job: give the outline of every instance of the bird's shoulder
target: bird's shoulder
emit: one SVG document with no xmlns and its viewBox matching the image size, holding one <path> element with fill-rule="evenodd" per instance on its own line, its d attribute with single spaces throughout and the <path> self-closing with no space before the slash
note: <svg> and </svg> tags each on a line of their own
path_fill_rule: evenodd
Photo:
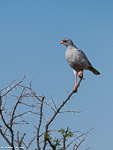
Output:
<svg viewBox="0 0 113 150">
<path fill-rule="evenodd" d="M 77 52 L 80 57 L 84 59 L 87 59 L 88 61 L 88 59 L 85 53 L 80 49 L 78 49 Z"/>
<path fill-rule="evenodd" d="M 78 49 L 78 52 L 80 57 L 82 61 L 86 61 L 89 66 L 92 66 L 85 53 L 80 49 Z"/>
<path fill-rule="evenodd" d="M 86 56 L 84 52 L 80 49 L 77 49 L 78 53 L 81 55 L 85 55 Z"/>
</svg>

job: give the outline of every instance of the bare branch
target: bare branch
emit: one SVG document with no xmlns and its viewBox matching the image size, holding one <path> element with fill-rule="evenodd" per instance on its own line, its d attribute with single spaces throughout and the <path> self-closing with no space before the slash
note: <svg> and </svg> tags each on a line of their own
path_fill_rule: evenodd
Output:
<svg viewBox="0 0 113 150">
<path fill-rule="evenodd" d="M 0 117 L 1 115 L 0 121 L 2 121 L 2 123 L 0 127 L 0 133 L 7 143 L 11 146 L 12 150 L 16 149 L 14 148 L 15 144 L 17 146 L 19 150 L 22 150 L 21 146 L 25 145 L 24 149 L 29 150 L 33 144 L 34 140 L 37 144 L 37 149 L 40 150 L 43 148 L 43 150 L 45 150 L 47 145 L 51 149 L 55 150 L 60 147 L 62 146 L 61 150 L 65 150 L 69 148 L 72 143 L 73 145 L 73 150 L 77 150 L 80 146 L 85 140 L 86 135 L 89 134 L 92 129 L 84 133 L 79 133 L 79 136 L 77 136 L 69 143 L 66 142 L 68 137 L 71 137 L 71 132 L 73 137 L 73 132 L 69 131 L 67 127 L 67 130 L 61 135 L 63 136 L 59 139 L 54 139 L 49 135 L 51 134 L 55 134 L 52 132 L 56 132 L 57 135 L 59 131 L 60 130 L 50 130 L 51 126 L 58 114 L 67 112 L 70 113 L 80 113 L 80 111 L 71 110 L 67 110 L 61 111 L 64 106 L 70 99 L 77 90 L 81 83 L 82 79 L 80 79 L 76 91 L 73 90 L 63 102 L 58 106 L 57 106 L 55 101 L 52 96 L 50 96 L 51 104 L 50 104 L 44 100 L 46 100 L 44 96 L 38 96 L 32 88 L 32 81 L 35 79 L 33 78 L 28 86 L 24 85 L 21 85 L 25 77 L 20 81 L 14 85 L 13 85 L 15 81 L 13 81 L 10 85 L 0 91 L 3 92 L 5 89 L 5 93 L 1 96 L 0 97 Z M 28 115 L 28 113 L 30 113 L 30 117 L 34 116 L 34 114 L 38 115 L 38 123 L 37 128 L 34 124 L 33 126 L 36 128 L 35 132 L 30 131 L 36 135 L 32 137 L 29 141 L 30 142 L 26 144 L 27 140 L 24 138 L 30 138 L 26 136 L 25 137 L 26 133 L 21 134 L 16 127 L 20 127 L 25 124 L 27 124 L 31 125 L 31 121 L 30 123 L 27 119 L 29 118 L 23 119 L 24 115 Z M 18 90 L 14 90 L 19 93 L 20 93 L 19 96 L 13 92 L 15 94 L 10 94 L 16 102 L 13 104 L 13 108 L 11 108 L 7 109 L 6 104 L 7 100 L 3 101 L 4 105 L 2 104 L 2 100 L 1 98 L 5 96 L 7 99 L 7 95 L 14 89 L 17 88 L 18 86 Z M 18 112 L 17 109 L 20 103 L 23 109 L 23 106 L 27 108 L 27 112 L 25 108 L 24 111 Z M 45 107 L 46 105 L 46 108 L 50 108 L 49 111 L 52 112 L 52 115 L 49 115 L 49 119 L 44 109 Z M 7 123 L 7 118 L 10 118 L 9 122 Z M 14 135 L 17 134 L 17 136 Z M 45 135 L 49 134 L 48 135 L 48 136 Z M 38 109 L 38 114 L 37 112 Z"/>
<path fill-rule="evenodd" d="M 20 104 L 22 104 L 28 107 L 35 108 L 33 107 L 37 107 L 38 106 L 31 104 L 33 105 L 27 104 L 21 101 Z"/>
<path fill-rule="evenodd" d="M 32 94 L 34 95 L 35 99 L 36 97 L 42 104 L 42 100 L 38 97 L 34 91 L 33 92 Z M 50 107 L 54 112 L 56 112 L 53 107 L 44 101 L 43 102 L 43 103 Z"/>
<path fill-rule="evenodd" d="M 42 113 L 43 108 L 43 104 L 45 103 L 43 103 L 45 96 L 44 98 L 43 96 L 42 101 L 40 108 L 40 115 L 39 124 L 37 130 L 37 146 L 38 150 L 40 150 L 39 141 L 39 134 L 42 121 L 43 111 Z"/>
<path fill-rule="evenodd" d="M 2 111 L 0 107 L 0 112 L 1 118 L 4 124 L 9 130 L 11 134 L 12 137 L 11 144 L 10 146 L 13 147 L 12 149 L 14 150 L 14 147 L 13 138 L 14 136 L 12 128 L 7 124 L 2 113 Z M 9 142 L 5 136 L 6 135 L 3 136 L 2 132 L 3 133 L 1 129 L 1 133 L 3 137 L 8 143 L 9 145 Z M 0 98 L 1 100 L 1 96 Z"/>
<path fill-rule="evenodd" d="M 23 82 L 26 76 L 25 74 L 24 78 L 12 87 L 5 93 L 2 95 L 0 96 L 3 97 L 6 95 L 18 86 Z M 6 89 L 5 87 L 4 89 Z M 14 81 L 13 80 L 13 82 L 14 82 Z M 10 87 L 10 86 L 9 85 L 9 87 Z M 7 88 L 8 88 L 8 87 L 7 86 Z M 2 90 L 3 92 L 3 89 Z"/>
<path fill-rule="evenodd" d="M 38 101 L 42 103 L 42 100 L 41 101 L 40 96 L 36 96 L 38 95 L 34 92 L 36 91 L 33 91 L 32 87 L 31 89 L 31 85 L 30 87 L 22 85 L 19 86 L 24 87 L 30 90 L 33 98 L 34 96 Z M 46 102 L 44 100 L 43 103 L 45 104 L 49 107 L 55 112 L 56 112 L 54 108 Z M 42 97 L 41 96 L 41 98 L 42 98 Z"/>
<path fill-rule="evenodd" d="M 60 106 L 54 114 L 46 125 L 45 133 L 49 132 L 48 131 L 49 126 L 55 118 L 62 108 L 69 100 L 74 93 L 77 92 L 77 88 L 78 89 L 77 87 L 76 91 L 74 90 L 71 92 L 67 98 Z M 43 148 L 43 150 L 45 150 L 46 146 L 46 140 L 45 140 Z M 78 85 L 78 87 L 79 87 L 82 80 L 82 78 L 80 78 Z"/>
<path fill-rule="evenodd" d="M 13 119 L 21 117 L 29 113 L 35 114 L 36 115 L 40 115 L 38 113 L 31 111 L 25 111 L 27 112 L 20 113 L 20 114 L 13 117 Z"/>
<path fill-rule="evenodd" d="M 17 80 L 15 80 L 12 82 L 6 87 L 1 90 L 0 89 L 0 93 L 5 90 L 12 86 L 12 84 Z"/>
<path fill-rule="evenodd" d="M 71 111 L 63 111 L 58 113 L 67 113 L 65 112 L 72 113 L 80 113 L 82 111 L 77 111 L 71 110 L 73 111 L 69 110 Z"/>
<path fill-rule="evenodd" d="M 78 145 L 74 144 L 73 150 L 78 150 L 78 149 L 83 142 L 85 141 L 85 138 L 83 138 L 79 143 Z M 76 149 L 75 147 L 76 145 Z"/>
<path fill-rule="evenodd" d="M 26 134 L 25 132 L 21 138 L 20 140 L 19 137 L 19 131 L 17 131 L 17 142 L 19 150 L 22 150 L 21 145 L 22 147 L 23 140 Z"/>
<path fill-rule="evenodd" d="M 84 133 L 78 136 L 69 143 L 66 147 L 66 149 L 74 142 L 80 138 L 81 137 L 88 135 L 94 128 L 91 128 L 91 129 Z"/>
<path fill-rule="evenodd" d="M 12 145 L 8 139 L 2 131 L 0 128 L 0 132 L 2 136 L 9 145 L 9 146 L 13 146 Z"/>
<path fill-rule="evenodd" d="M 57 111 L 57 107 L 52 96 L 50 96 L 53 104 Z"/>
<path fill-rule="evenodd" d="M 23 89 L 20 96 L 19 97 L 17 102 L 14 107 L 11 117 L 10 125 L 12 129 L 12 127 L 14 119 L 15 112 L 19 103 L 20 103 L 20 99 L 21 100 L 23 96 L 22 96 L 25 89 L 24 87 Z"/>
<path fill-rule="evenodd" d="M 36 137 L 35 135 L 31 140 L 26 148 L 26 150 L 30 149 L 29 148 L 32 144 Z"/>
</svg>

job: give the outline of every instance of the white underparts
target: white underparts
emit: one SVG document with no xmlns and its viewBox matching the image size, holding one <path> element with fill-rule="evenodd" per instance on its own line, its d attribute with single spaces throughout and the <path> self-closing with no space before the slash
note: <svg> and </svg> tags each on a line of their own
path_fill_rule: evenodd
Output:
<svg viewBox="0 0 113 150">
<path fill-rule="evenodd" d="M 73 69 L 72 69 L 75 75 L 78 73 Z"/>
</svg>

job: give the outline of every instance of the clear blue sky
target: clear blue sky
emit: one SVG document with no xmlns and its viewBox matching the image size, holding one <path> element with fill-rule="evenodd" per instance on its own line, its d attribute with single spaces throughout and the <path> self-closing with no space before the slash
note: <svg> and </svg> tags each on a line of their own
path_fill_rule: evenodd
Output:
<svg viewBox="0 0 113 150">
<path fill-rule="evenodd" d="M 40 95 L 43 94 L 48 98 L 51 94 L 53 96 L 58 104 L 65 99 L 67 95 L 67 91 L 72 91 L 74 84 L 74 75 L 65 59 L 65 52 L 66 48 L 62 45 L 60 45 L 60 41 L 64 38 L 71 38 L 77 47 L 84 51 L 94 67 L 101 72 L 101 76 L 96 76 L 88 71 L 84 72 L 84 76 L 86 79 L 82 83 L 77 94 L 72 97 L 71 100 L 65 108 L 68 109 L 74 109 L 83 111 L 78 115 L 74 116 L 70 114 L 65 115 L 64 121 L 58 120 L 58 127 L 64 127 L 69 126 L 74 130 L 79 130 L 84 131 L 95 126 L 95 129 L 87 139 L 86 144 L 92 147 L 92 150 L 109 150 L 113 149 L 113 86 L 113 46 L 113 0 L 97 0 L 93 1 L 89 0 L 80 1 L 74 0 L 67 1 L 62 0 L 52 1 L 54 0 L 46 1 L 32 0 L 6 1 L 1 0 L 0 3 L 0 65 L 0 89 L 6 86 L 15 79 L 21 79 L 26 72 L 27 74 L 27 79 L 29 82 L 31 78 L 37 74 L 39 74 L 35 81 L 34 87 Z"/>
</svg>

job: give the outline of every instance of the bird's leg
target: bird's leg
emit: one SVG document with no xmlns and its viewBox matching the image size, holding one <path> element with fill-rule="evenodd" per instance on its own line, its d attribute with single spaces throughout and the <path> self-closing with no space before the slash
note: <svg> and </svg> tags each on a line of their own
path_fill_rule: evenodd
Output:
<svg viewBox="0 0 113 150">
<path fill-rule="evenodd" d="M 78 85 L 77 84 L 77 74 L 75 74 L 75 82 L 74 91 L 76 91 Z"/>
<path fill-rule="evenodd" d="M 80 78 L 83 78 L 83 70 L 80 70 L 78 74 L 79 79 Z"/>
</svg>

